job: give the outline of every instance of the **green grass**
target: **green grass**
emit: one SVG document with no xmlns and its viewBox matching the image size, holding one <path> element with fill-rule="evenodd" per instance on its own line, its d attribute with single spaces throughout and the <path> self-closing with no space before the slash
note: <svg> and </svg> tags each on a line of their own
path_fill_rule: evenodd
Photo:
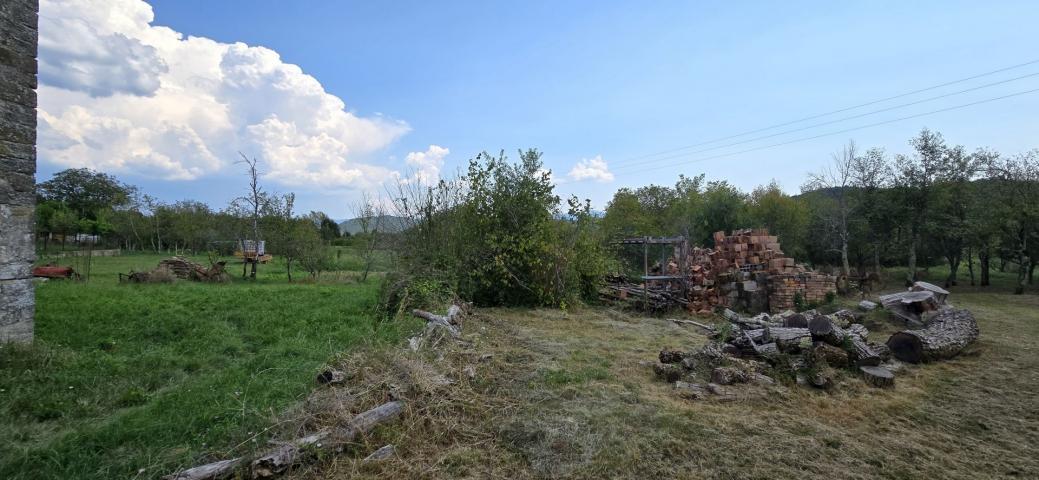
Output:
<svg viewBox="0 0 1039 480">
<path fill-rule="evenodd" d="M 153 255 L 94 258 L 89 282 L 49 281 L 37 287 L 36 339 L 32 346 L 0 346 L 0 414 L 5 428 L 0 429 L 0 478 L 153 478 L 211 456 L 221 457 L 264 446 L 269 437 L 262 432 L 279 420 L 279 415 L 311 391 L 317 371 L 331 356 L 362 344 L 394 342 L 415 326 L 377 322 L 372 313 L 379 282 L 287 283 L 278 264 L 262 266 L 257 283 L 236 278 L 231 284 L 202 284 L 183 281 L 166 285 L 117 284 L 116 272 L 151 269 L 162 256 Z"/>
</svg>

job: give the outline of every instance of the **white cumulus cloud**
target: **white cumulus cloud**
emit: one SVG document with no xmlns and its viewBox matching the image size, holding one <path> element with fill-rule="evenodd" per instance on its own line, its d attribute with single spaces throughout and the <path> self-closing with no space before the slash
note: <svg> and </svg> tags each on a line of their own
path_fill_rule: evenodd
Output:
<svg viewBox="0 0 1039 480">
<path fill-rule="evenodd" d="M 426 151 L 422 152 L 412 152 L 408 153 L 405 159 L 407 165 L 413 170 L 415 179 L 420 183 L 431 185 L 437 183 L 440 179 L 440 175 L 444 162 L 444 157 L 450 153 L 450 149 L 436 145 L 430 145 Z"/>
<path fill-rule="evenodd" d="M 274 50 L 240 43 L 228 44 L 201 37 L 186 36 L 167 27 L 151 25 L 154 17 L 151 6 L 140 0 L 41 0 L 40 21 L 39 154 L 42 161 L 69 167 L 89 167 L 112 172 L 124 172 L 165 179 L 193 179 L 220 171 L 236 160 L 238 151 L 261 159 L 268 177 L 283 184 L 366 188 L 393 176 L 392 170 L 364 163 L 364 157 L 381 150 L 410 130 L 406 123 L 378 116 L 362 117 L 348 110 L 342 99 L 325 91 L 319 82 L 296 65 L 285 63 Z"/>
<path fill-rule="evenodd" d="M 569 178 L 574 181 L 591 180 L 599 182 L 609 182 L 614 180 L 614 174 L 610 172 L 606 161 L 602 159 L 601 155 L 597 155 L 589 159 L 582 159 L 572 168 L 568 174 Z"/>
</svg>

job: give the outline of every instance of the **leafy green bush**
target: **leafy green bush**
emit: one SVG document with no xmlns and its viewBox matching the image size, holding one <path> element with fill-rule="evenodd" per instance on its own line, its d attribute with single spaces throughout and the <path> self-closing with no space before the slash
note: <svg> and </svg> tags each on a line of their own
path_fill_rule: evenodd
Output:
<svg viewBox="0 0 1039 480">
<path fill-rule="evenodd" d="M 565 214 L 560 209 L 561 199 L 554 194 L 549 171 L 544 169 L 539 151 L 530 150 L 520 153 L 519 163 L 510 163 L 503 153 L 495 157 L 483 152 L 471 160 L 466 175 L 451 181 L 442 181 L 434 187 L 422 187 L 402 182 L 395 204 L 398 215 L 407 218 L 412 227 L 402 233 L 396 244 L 400 260 L 400 277 L 412 281 L 429 280 L 478 305 L 543 306 L 565 307 L 578 301 L 594 299 L 605 268 L 605 254 L 598 233 L 598 219 L 591 213 L 590 204 L 571 197 Z"/>
</svg>

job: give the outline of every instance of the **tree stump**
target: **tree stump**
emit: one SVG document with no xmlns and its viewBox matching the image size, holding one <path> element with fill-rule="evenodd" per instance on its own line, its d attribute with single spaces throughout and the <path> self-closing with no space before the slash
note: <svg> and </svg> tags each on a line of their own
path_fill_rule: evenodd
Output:
<svg viewBox="0 0 1039 480">
<path fill-rule="evenodd" d="M 860 366 L 860 370 L 866 383 L 872 386 L 881 388 L 894 386 L 894 374 L 889 370 L 885 368 L 877 366 Z"/>
<path fill-rule="evenodd" d="M 945 308 L 941 310 L 925 328 L 917 330 L 906 330 L 896 333 L 889 338 L 887 345 L 896 359 L 912 363 L 928 362 L 954 357 L 978 338 L 979 332 L 976 320 L 968 310 L 962 309 Z"/>
</svg>

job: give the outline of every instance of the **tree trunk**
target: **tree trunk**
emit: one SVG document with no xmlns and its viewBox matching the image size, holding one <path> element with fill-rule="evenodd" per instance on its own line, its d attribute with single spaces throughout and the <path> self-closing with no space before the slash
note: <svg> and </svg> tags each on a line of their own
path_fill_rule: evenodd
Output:
<svg viewBox="0 0 1039 480">
<path fill-rule="evenodd" d="M 946 256 L 949 264 L 949 273 L 946 280 L 945 285 L 946 288 L 957 285 L 957 275 L 959 266 L 961 262 L 961 254 L 957 253 L 952 255 Z"/>
<path fill-rule="evenodd" d="M 970 278 L 970 286 L 976 286 L 975 279 L 975 275 L 973 265 L 973 247 L 968 247 L 967 256 L 967 265 Z"/>
<path fill-rule="evenodd" d="M 768 337 L 775 342 L 778 349 L 783 352 L 795 353 L 800 351 L 811 343 L 811 333 L 808 328 L 769 327 L 768 330 Z"/>
<path fill-rule="evenodd" d="M 876 242 L 874 246 L 874 272 L 879 275 L 881 272 L 881 267 L 880 252 L 881 246 L 880 242 Z"/>
<path fill-rule="evenodd" d="M 907 273 L 905 281 L 907 287 L 913 285 L 911 284 L 917 280 L 917 245 L 918 241 L 917 234 L 914 230 L 912 234 L 909 247 L 909 252 L 907 269 Z"/>
<path fill-rule="evenodd" d="M 291 268 L 291 259 L 286 258 L 286 269 L 288 282 L 292 283 Z"/>
<path fill-rule="evenodd" d="M 979 256 L 980 277 L 980 286 L 990 286 L 990 248 L 986 246 L 979 250 L 978 258 Z"/>
<path fill-rule="evenodd" d="M 896 358 L 903 361 L 914 363 L 927 362 L 954 357 L 978 338 L 979 332 L 977 322 L 969 310 L 946 308 L 940 311 L 925 328 L 916 330 L 906 330 L 896 333 L 889 338 L 887 344 Z"/>
<path fill-rule="evenodd" d="M 1016 287 L 1014 293 L 1019 295 L 1024 293 L 1027 278 L 1027 273 L 1029 269 L 1029 258 L 1027 255 L 1027 244 L 1028 232 L 1023 228 L 1020 229 L 1020 243 L 1018 273 L 1018 282 Z"/>
</svg>

